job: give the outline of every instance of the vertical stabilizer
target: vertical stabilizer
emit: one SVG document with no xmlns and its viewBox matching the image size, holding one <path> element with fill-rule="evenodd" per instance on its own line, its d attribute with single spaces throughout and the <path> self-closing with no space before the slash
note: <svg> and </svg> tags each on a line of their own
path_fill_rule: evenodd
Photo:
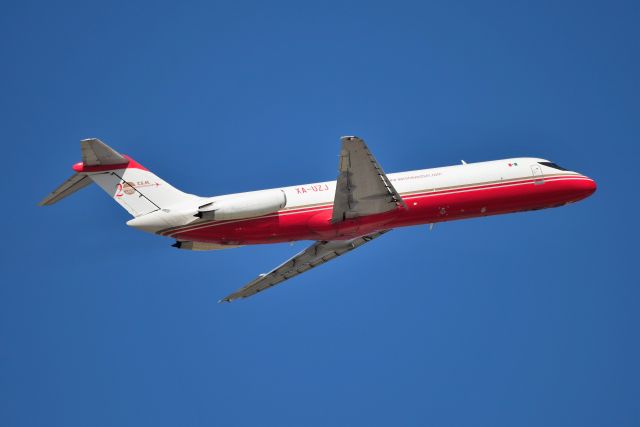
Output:
<svg viewBox="0 0 640 427">
<path fill-rule="evenodd" d="M 93 182 L 97 184 L 119 204 L 133 216 L 138 217 L 158 210 L 176 206 L 198 199 L 196 196 L 185 193 L 177 189 L 128 156 L 119 153 L 98 139 L 93 138 L 81 140 L 82 162 L 73 165 L 76 174 L 59 187 L 39 204 L 47 206 L 56 202 Z"/>
</svg>

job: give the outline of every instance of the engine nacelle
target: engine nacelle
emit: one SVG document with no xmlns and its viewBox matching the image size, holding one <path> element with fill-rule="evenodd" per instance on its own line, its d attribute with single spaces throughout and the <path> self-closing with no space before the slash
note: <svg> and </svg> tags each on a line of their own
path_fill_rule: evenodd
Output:
<svg viewBox="0 0 640 427">
<path fill-rule="evenodd" d="M 268 190 L 239 194 L 219 199 L 199 207 L 198 216 L 206 219 L 223 220 L 230 220 L 251 218 L 264 215 L 278 211 L 286 206 L 286 196 L 283 190 Z"/>
</svg>

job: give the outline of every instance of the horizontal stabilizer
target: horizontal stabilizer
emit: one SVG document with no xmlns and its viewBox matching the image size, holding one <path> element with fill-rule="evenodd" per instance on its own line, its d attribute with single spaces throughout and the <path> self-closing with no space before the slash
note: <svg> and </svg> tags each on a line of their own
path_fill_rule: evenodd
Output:
<svg viewBox="0 0 640 427">
<path fill-rule="evenodd" d="M 94 138 L 81 140 L 82 161 L 85 166 L 114 165 L 128 163 L 129 160 L 98 139 Z"/>
<path fill-rule="evenodd" d="M 39 203 L 39 206 L 51 205 L 57 202 L 79 190 L 87 186 L 93 182 L 86 174 L 74 174 Z"/>
</svg>

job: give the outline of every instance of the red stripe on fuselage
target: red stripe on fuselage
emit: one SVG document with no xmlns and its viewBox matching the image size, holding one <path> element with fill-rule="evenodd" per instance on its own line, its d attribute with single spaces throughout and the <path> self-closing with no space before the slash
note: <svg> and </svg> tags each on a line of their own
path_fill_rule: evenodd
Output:
<svg viewBox="0 0 640 427">
<path fill-rule="evenodd" d="M 386 214 L 364 217 L 338 224 L 330 224 L 332 204 L 320 205 L 287 210 L 257 218 L 203 223 L 167 231 L 162 234 L 178 239 L 233 244 L 252 244 L 282 242 L 286 241 L 348 238 L 382 229 L 513 212 L 550 207 L 582 199 L 595 191 L 594 181 L 580 175 L 544 178 L 544 184 L 539 184 L 543 179 L 530 178 L 502 183 L 494 183 L 407 194 L 402 197 L 408 204 L 408 210 L 401 209 Z"/>
<path fill-rule="evenodd" d="M 228 224 L 255 220 L 259 218 L 265 218 L 288 215 L 306 212 L 314 212 L 320 210 L 332 209 L 333 203 L 325 203 L 297 208 L 286 209 L 260 217 L 234 220 L 220 221 L 216 221 L 212 220 L 195 224 L 178 227 L 162 231 L 158 234 L 174 237 L 178 233 L 204 228 L 213 227 Z M 417 197 L 430 197 L 454 193 L 486 189 L 498 187 L 503 187 L 507 185 L 525 185 L 540 181 L 541 179 L 529 177 L 503 182 L 495 182 L 484 184 L 450 187 L 445 188 L 402 193 L 403 201 L 411 200 Z M 585 179 L 591 181 L 590 179 L 581 175 L 564 175 L 544 178 L 544 181 L 551 181 L 561 179 Z"/>
</svg>

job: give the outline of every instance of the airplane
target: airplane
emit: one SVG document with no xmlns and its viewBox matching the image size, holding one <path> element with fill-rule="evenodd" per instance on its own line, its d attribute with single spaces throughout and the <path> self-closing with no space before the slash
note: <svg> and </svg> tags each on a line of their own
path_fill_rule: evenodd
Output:
<svg viewBox="0 0 640 427">
<path fill-rule="evenodd" d="M 355 136 L 341 137 L 337 180 L 210 197 L 202 197 L 182 192 L 160 178 L 130 157 L 119 153 L 98 139 L 93 138 L 81 140 L 82 161 L 73 165 L 74 174 L 38 204 L 42 206 L 53 204 L 94 182 L 134 217 L 126 225 L 140 230 L 175 239 L 174 247 L 184 250 L 200 251 L 217 250 L 249 245 L 314 240 L 313 244 L 267 273 L 261 274 L 245 286 L 219 301 L 226 302 L 249 297 L 318 266 L 381 236 L 394 228 L 426 224 L 432 225 L 442 222 L 563 206 L 586 198 L 596 191 L 595 181 L 581 174 L 566 169 L 546 159 L 524 157 L 474 163 L 463 162 L 459 165 L 386 174 L 363 140 Z"/>
</svg>

